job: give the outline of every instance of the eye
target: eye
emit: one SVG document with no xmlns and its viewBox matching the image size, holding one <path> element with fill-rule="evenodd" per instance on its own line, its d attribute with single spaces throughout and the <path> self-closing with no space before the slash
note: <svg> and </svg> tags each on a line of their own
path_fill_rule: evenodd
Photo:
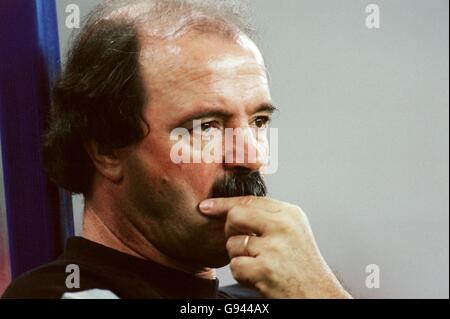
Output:
<svg viewBox="0 0 450 319">
<path fill-rule="evenodd" d="M 213 122 L 205 122 L 207 123 L 202 123 L 201 125 L 201 129 L 203 132 L 207 132 L 211 129 L 213 128 Z"/>
<path fill-rule="evenodd" d="M 203 133 L 208 133 L 212 131 L 214 129 L 221 129 L 221 124 L 217 121 L 216 120 L 212 121 L 204 122 L 196 126 L 189 130 L 189 131 L 193 132 L 200 131 Z"/>
<path fill-rule="evenodd" d="M 257 116 L 253 122 L 254 126 L 260 129 L 265 128 L 269 125 L 270 121 L 270 117 L 266 116 Z"/>
</svg>

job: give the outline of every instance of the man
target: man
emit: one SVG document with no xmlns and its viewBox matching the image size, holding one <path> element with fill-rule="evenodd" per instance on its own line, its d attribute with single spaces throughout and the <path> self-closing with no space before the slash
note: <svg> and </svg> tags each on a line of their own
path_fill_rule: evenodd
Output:
<svg viewBox="0 0 450 319">
<path fill-rule="evenodd" d="M 350 298 L 321 256 L 304 212 L 297 206 L 266 197 L 266 188 L 261 173 L 264 167 L 267 126 L 275 109 L 271 102 L 265 65 L 261 54 L 251 38 L 252 32 L 239 13 L 239 8 L 226 1 L 149 0 L 145 1 L 107 1 L 91 14 L 70 52 L 65 71 L 55 88 L 50 128 L 45 137 L 44 156 L 48 174 L 58 185 L 85 197 L 83 238 L 70 238 L 65 252 L 56 261 L 25 274 L 10 286 L 3 297 L 74 297 L 73 292 L 83 292 L 85 296 L 112 296 L 122 298 L 219 298 L 259 296 L 267 298 Z M 182 149 L 194 154 L 202 153 L 208 144 L 203 138 L 224 147 L 220 162 L 181 162 L 173 160 L 173 148 L 181 142 L 171 138 L 173 131 L 181 128 L 188 138 L 181 141 Z M 213 269 L 229 264 L 236 280 L 242 285 L 238 288 L 219 290 Z M 227 148 L 222 137 L 226 129 L 234 129 L 245 145 L 243 151 L 235 145 Z M 79 285 L 70 285 L 66 271 L 68 265 L 79 267 Z M 244 157 L 244 161 L 225 161 L 230 152 L 233 157 Z"/>
</svg>

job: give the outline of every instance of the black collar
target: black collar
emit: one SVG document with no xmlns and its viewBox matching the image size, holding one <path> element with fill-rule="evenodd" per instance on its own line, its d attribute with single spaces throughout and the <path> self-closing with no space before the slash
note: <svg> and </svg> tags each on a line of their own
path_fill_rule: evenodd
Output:
<svg viewBox="0 0 450 319">
<path fill-rule="evenodd" d="M 74 261 L 96 270 L 106 277 L 114 277 L 110 279 L 116 281 L 115 285 L 120 290 L 125 287 L 120 286 L 128 285 L 131 290 L 135 288 L 132 285 L 141 287 L 139 289 L 149 289 L 163 298 L 217 298 L 219 283 L 218 279 L 213 280 L 203 279 L 187 273 L 163 266 L 157 263 L 126 254 L 80 237 L 73 237 L 68 240 L 65 252 L 59 259 L 61 261 Z"/>
</svg>

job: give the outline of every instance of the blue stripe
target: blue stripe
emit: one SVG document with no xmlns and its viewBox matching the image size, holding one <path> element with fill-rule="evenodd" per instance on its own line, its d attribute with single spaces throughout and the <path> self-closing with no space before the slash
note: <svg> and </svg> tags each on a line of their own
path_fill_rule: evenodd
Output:
<svg viewBox="0 0 450 319">
<path fill-rule="evenodd" d="M 73 222 L 70 230 L 71 208 L 67 204 L 67 193 L 60 199 L 60 191 L 48 181 L 43 171 L 41 145 L 46 116 L 48 111 L 50 82 L 54 80 L 59 68 L 59 50 L 55 0 L 0 0 L 0 122 L 5 191 L 12 276 L 14 277 L 36 266 L 54 259 L 61 250 L 64 237 L 73 234 Z M 65 211 L 61 213 L 61 202 L 65 205 Z"/>
</svg>

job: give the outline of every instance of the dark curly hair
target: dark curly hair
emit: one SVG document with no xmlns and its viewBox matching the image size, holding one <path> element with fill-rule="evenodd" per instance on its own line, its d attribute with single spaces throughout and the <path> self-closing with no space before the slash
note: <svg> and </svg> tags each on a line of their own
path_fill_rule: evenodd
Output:
<svg viewBox="0 0 450 319">
<path fill-rule="evenodd" d="M 150 29 L 153 24 L 157 30 L 161 29 L 158 20 L 169 28 L 176 26 L 172 32 L 179 33 L 184 29 L 191 28 L 201 32 L 218 32 L 228 35 L 244 32 L 248 35 L 252 33 L 251 27 L 245 25 L 246 17 L 240 16 L 239 11 L 247 12 L 236 7 L 236 1 L 214 0 L 110 0 L 105 2 L 91 13 L 69 51 L 64 71 L 55 84 L 52 95 L 52 102 L 47 132 L 44 136 L 43 147 L 44 166 L 48 175 L 57 185 L 74 193 L 89 195 L 95 168 L 85 149 L 85 144 L 90 141 L 95 141 L 103 153 L 135 144 L 144 138 L 149 128 L 143 117 L 143 109 L 150 99 L 150 94 L 146 89 L 140 74 L 140 31 Z M 135 10 L 123 10 L 131 7 Z"/>
<path fill-rule="evenodd" d="M 104 152 L 134 144 L 143 138 L 145 134 L 142 125 L 142 112 L 147 100 L 144 85 L 139 73 L 139 42 L 134 24 L 117 21 L 102 21 L 91 30 L 78 38 L 69 55 L 65 71 L 56 83 L 53 92 L 49 128 L 44 137 L 43 154 L 45 167 L 49 176 L 57 185 L 75 193 L 89 194 L 91 182 L 95 169 L 84 148 L 86 141 L 95 140 L 100 148 Z"/>
</svg>

